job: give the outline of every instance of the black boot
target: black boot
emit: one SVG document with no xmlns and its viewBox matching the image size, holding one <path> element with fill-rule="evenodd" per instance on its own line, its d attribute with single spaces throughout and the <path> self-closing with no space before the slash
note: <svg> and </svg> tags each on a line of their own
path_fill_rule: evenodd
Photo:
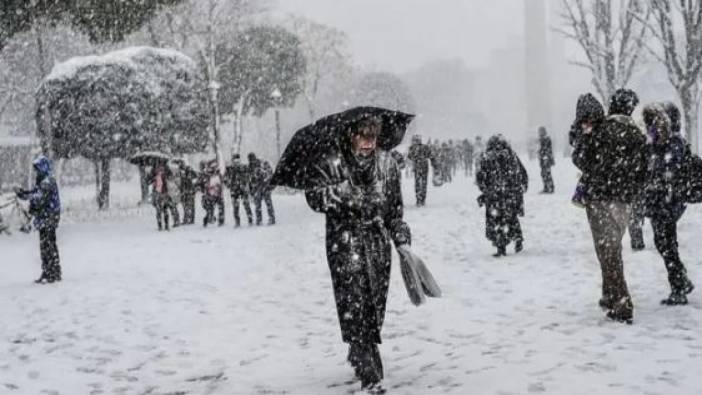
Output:
<svg viewBox="0 0 702 395">
<path fill-rule="evenodd" d="M 688 305 L 688 300 L 686 294 L 681 291 L 677 290 L 672 292 L 666 299 L 661 300 L 661 304 L 667 306 L 684 305 Z"/>
<path fill-rule="evenodd" d="M 34 281 L 37 284 L 44 284 L 48 282 L 49 282 L 48 276 L 46 276 L 43 272 L 40 277 Z"/>
<path fill-rule="evenodd" d="M 497 258 L 508 255 L 506 253 L 506 247 L 504 246 L 499 246 L 497 247 L 497 251 L 494 255 L 493 253 L 493 257 Z"/>
<path fill-rule="evenodd" d="M 515 243 L 515 253 L 520 253 L 522 250 L 523 252 L 523 241 L 521 240 L 517 240 Z"/>
<path fill-rule="evenodd" d="M 633 324 L 633 303 L 629 297 L 627 297 L 618 302 L 614 302 L 612 309 L 609 310 L 606 315 L 611 320 L 623 323 L 629 324 L 629 325 Z"/>
</svg>

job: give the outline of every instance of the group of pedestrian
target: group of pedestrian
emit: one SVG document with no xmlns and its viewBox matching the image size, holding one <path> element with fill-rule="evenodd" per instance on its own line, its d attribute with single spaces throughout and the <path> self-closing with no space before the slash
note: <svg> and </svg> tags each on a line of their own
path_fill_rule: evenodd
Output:
<svg viewBox="0 0 702 395">
<path fill-rule="evenodd" d="M 694 288 L 678 252 L 677 223 L 684 213 L 686 204 L 684 186 L 686 182 L 686 161 L 691 158 L 690 149 L 681 133 L 680 112 L 673 103 L 654 103 L 646 105 L 643 110 L 644 132 L 631 116 L 639 103 L 637 95 L 631 90 L 619 89 L 611 97 L 607 116 L 601 103 L 591 94 L 582 95 L 578 100 L 575 119 L 569 136 L 574 149 L 572 156 L 573 163 L 583 172 L 572 200 L 585 208 L 602 274 L 602 296 L 599 303 L 611 320 L 632 323 L 634 307 L 624 274 L 622 254 L 622 240 L 628 226 L 642 215 L 651 219 L 655 244 L 665 263 L 671 294 L 660 302 L 665 305 L 687 305 L 687 296 Z M 637 229 L 632 233 L 632 240 L 640 236 Z"/>
<path fill-rule="evenodd" d="M 251 208 L 252 201 L 255 209 L 255 225 L 261 225 L 263 221 L 262 204 L 266 205 L 269 225 L 275 224 L 275 212 L 272 200 L 272 188 L 270 182 L 273 172 L 270 163 L 257 157 L 253 152 L 248 157 L 248 164 L 244 164 L 237 153 L 233 155 L 223 175 L 216 160 L 200 162 L 199 171 L 196 171 L 182 161 L 163 161 L 155 163 L 145 181 L 152 186 L 152 203 L 156 209 L 158 231 L 168 230 L 172 227 L 195 224 L 195 205 L 197 192 L 201 193 L 201 204 L 204 211 L 203 227 L 214 224 L 221 226 L 225 224 L 225 203 L 224 196 L 225 190 L 229 188 L 233 209 L 233 215 L 236 227 L 240 227 L 240 205 L 244 206 L 249 226 L 254 224 L 254 213 Z M 183 217 L 182 223 L 178 205 L 182 205 Z"/>
</svg>

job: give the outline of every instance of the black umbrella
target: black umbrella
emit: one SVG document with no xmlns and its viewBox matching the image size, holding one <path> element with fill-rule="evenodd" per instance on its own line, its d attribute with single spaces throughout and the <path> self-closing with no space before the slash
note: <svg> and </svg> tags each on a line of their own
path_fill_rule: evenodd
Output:
<svg viewBox="0 0 702 395">
<path fill-rule="evenodd" d="M 129 163 L 139 166 L 152 166 L 159 163 L 166 163 L 173 158 L 169 155 L 159 151 L 144 151 L 138 153 L 134 155 L 129 158 Z"/>
<path fill-rule="evenodd" d="M 349 128 L 358 122 L 371 117 L 379 118 L 383 124 L 378 139 L 378 146 L 381 150 L 390 151 L 399 145 L 403 140 L 406 130 L 414 115 L 375 107 L 357 107 L 346 111 L 324 117 L 297 131 L 287 146 L 277 166 L 271 182 L 272 185 L 289 187 L 297 189 L 306 189 L 325 184 L 325 180 L 317 179 L 319 173 L 310 170 L 323 161 L 325 157 L 339 153 L 341 149 L 341 144 Z"/>
</svg>

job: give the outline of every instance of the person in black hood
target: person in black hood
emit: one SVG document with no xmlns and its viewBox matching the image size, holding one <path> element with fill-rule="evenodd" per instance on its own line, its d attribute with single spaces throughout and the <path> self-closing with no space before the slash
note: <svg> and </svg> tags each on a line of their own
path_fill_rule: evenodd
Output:
<svg viewBox="0 0 702 395">
<path fill-rule="evenodd" d="M 32 162 L 36 175 L 35 187 L 30 190 L 24 190 L 20 188 L 14 189 L 17 197 L 23 200 L 29 200 L 29 211 L 34 219 L 34 226 L 39 231 L 40 253 L 42 264 L 42 274 L 35 282 L 40 284 L 61 281 L 62 277 L 59 254 L 56 239 L 56 230 L 59 226 L 61 206 L 58 186 L 53 174 L 52 163 L 46 156 L 41 155 Z"/>
<path fill-rule="evenodd" d="M 622 253 L 622 241 L 630 214 L 629 205 L 642 193 L 645 176 L 646 159 L 645 148 L 645 138 L 629 116 L 615 115 L 605 118 L 597 100 L 589 94 L 579 104 L 578 113 L 588 114 L 575 121 L 581 123 L 581 130 L 572 130 L 574 150 L 572 154 L 573 163 L 583 172 L 580 182 L 585 194 L 584 203 L 593 238 L 593 242 L 602 273 L 602 297 L 599 303 L 601 307 L 607 311 L 607 317 L 616 321 L 633 323 L 633 305 L 624 275 Z M 629 99 L 623 99 L 616 94 L 612 99 L 612 107 L 617 111 L 622 108 L 628 109 L 633 101 Z"/>
<path fill-rule="evenodd" d="M 509 243 L 515 241 L 515 253 L 523 250 L 523 236 L 518 217 L 524 215 L 524 204 L 523 195 L 528 189 L 528 177 L 525 169 L 517 155 L 511 148 L 508 142 L 499 134 L 489 139 L 480 164 L 480 169 L 476 175 L 476 182 L 482 194 L 479 198 L 479 205 L 485 205 L 486 211 L 486 236 L 498 250 L 494 257 L 500 257 L 506 255 L 506 248 Z"/>
<path fill-rule="evenodd" d="M 381 342 L 381 332 L 384 320 L 390 277 L 392 242 L 398 247 L 409 245 L 411 240 L 410 229 L 403 219 L 403 205 L 400 183 L 400 172 L 396 162 L 389 153 L 377 148 L 378 137 L 382 130 L 382 122 L 370 116 L 357 121 L 348 128 L 347 134 L 341 144 L 341 152 L 325 159 L 321 165 L 315 167 L 321 174 L 321 178 L 330 180 L 333 185 L 307 189 L 306 194 L 307 203 L 314 211 L 326 214 L 326 250 L 343 341 L 349 344 L 348 359 L 365 389 L 375 387 L 383 379 L 383 368 L 378 346 Z"/>
<path fill-rule="evenodd" d="M 687 271 L 679 255 L 677 236 L 677 223 L 685 211 L 685 202 L 680 191 L 676 190 L 676 180 L 684 170 L 684 158 L 687 147 L 680 133 L 679 110 L 671 102 L 664 105 L 656 104 L 647 106 L 642 113 L 649 138 L 649 151 L 648 174 L 645 190 L 645 215 L 651 219 L 656 247 L 663 259 L 668 273 L 668 279 L 671 290 L 670 296 L 660 302 L 665 305 L 683 305 L 688 303 L 687 296 L 695 287 L 687 275 Z"/>
<path fill-rule="evenodd" d="M 592 130 L 603 122 L 605 117 L 604 108 L 594 95 L 589 93 L 579 96 L 576 107 L 576 116 L 569 133 L 569 141 L 571 146 L 575 147 L 577 141 L 581 138 L 584 133 L 590 133 Z M 587 187 L 588 173 L 582 173 L 572 198 L 572 203 L 577 206 L 584 208 L 587 201 L 588 192 Z"/>
<path fill-rule="evenodd" d="M 541 174 L 543 183 L 543 189 L 542 193 L 546 194 L 550 194 L 554 193 L 555 189 L 553 178 L 551 173 L 551 169 L 555 164 L 551 138 L 549 137 L 545 127 L 539 127 L 538 131 L 539 137 L 539 148 L 538 152 L 539 156 L 539 162 L 541 170 Z"/>
<path fill-rule="evenodd" d="M 609 118 L 625 124 L 634 124 L 631 115 L 639 102 L 638 96 L 632 90 L 624 89 L 618 89 L 612 97 L 609 110 Z M 643 195 L 637 197 L 632 201 L 628 225 L 628 230 L 630 235 L 631 247 L 634 251 L 642 251 L 645 247 L 643 232 L 644 212 Z"/>
</svg>

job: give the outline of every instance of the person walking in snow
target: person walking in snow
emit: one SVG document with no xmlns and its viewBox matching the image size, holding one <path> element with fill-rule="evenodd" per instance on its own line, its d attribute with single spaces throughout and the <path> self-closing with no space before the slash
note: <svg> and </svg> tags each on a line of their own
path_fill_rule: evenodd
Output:
<svg viewBox="0 0 702 395">
<path fill-rule="evenodd" d="M 523 236 L 518 217 L 524 215 L 524 205 L 523 194 L 528 190 L 528 177 L 525 169 L 517 155 L 511 148 L 508 142 L 500 135 L 495 135 L 490 138 L 480 164 L 480 169 L 476 175 L 476 182 L 482 194 L 479 198 L 479 204 L 486 208 L 486 236 L 497 249 L 495 257 L 506 256 L 506 248 L 509 243 L 515 242 L 515 252 L 521 252 L 523 248 Z"/>
<path fill-rule="evenodd" d="M 170 212 L 168 189 L 168 181 L 169 177 L 172 177 L 170 167 L 164 162 L 154 165 L 146 180 L 147 184 L 152 184 L 152 203 L 156 209 L 157 227 L 159 231 L 164 230 L 169 231 L 169 210 Z"/>
<path fill-rule="evenodd" d="M 472 176 L 473 174 L 474 150 L 473 146 L 467 138 L 462 143 L 462 152 L 461 156 L 465 173 L 465 176 Z"/>
<path fill-rule="evenodd" d="M 593 242 L 602 273 L 602 297 L 599 303 L 601 307 L 607 311 L 607 317 L 616 321 L 631 323 L 633 319 L 633 304 L 624 275 L 622 253 L 622 241 L 630 214 L 629 206 L 642 191 L 646 172 L 645 138 L 630 117 L 618 114 L 605 118 L 603 108 L 591 94 L 580 98 L 579 102 L 587 111 L 578 118 L 581 123 L 581 130 L 572 134 L 574 146 L 572 157 L 573 162 L 583 173 L 579 186 L 586 196 L 584 200 L 587 216 L 593 238 Z M 629 106 L 635 101 L 633 92 L 626 90 L 618 90 L 612 98 L 613 107 L 621 106 Z"/>
<path fill-rule="evenodd" d="M 538 134 L 539 132 L 539 148 L 538 152 L 540 168 L 541 168 L 541 175 L 543 183 L 543 188 L 542 193 L 547 194 L 552 194 L 555 190 L 551 169 L 555 164 L 551 138 L 549 137 L 545 127 L 539 127 Z"/>
<path fill-rule="evenodd" d="M 233 213 L 236 227 L 240 227 L 240 202 L 244 207 L 249 226 L 253 224 L 253 216 L 250 203 L 250 196 L 249 192 L 250 182 L 250 178 L 249 167 L 242 163 L 239 154 L 232 154 L 231 165 L 226 168 L 225 175 L 225 182 L 230 191 L 233 208 Z"/>
<path fill-rule="evenodd" d="M 183 225 L 189 225 L 194 224 L 195 218 L 195 204 L 197 189 L 197 181 L 199 176 L 196 171 L 182 161 L 179 168 L 180 174 L 180 183 L 181 199 L 183 207 Z"/>
<path fill-rule="evenodd" d="M 266 205 L 268 217 L 268 224 L 273 226 L 276 222 L 274 206 L 272 200 L 272 188 L 270 184 L 270 180 L 273 174 L 273 170 L 269 162 L 257 158 L 255 154 L 252 152 L 248 154 L 250 181 L 250 190 L 254 201 L 256 217 L 256 225 L 261 225 L 262 221 L 262 202 Z"/>
<path fill-rule="evenodd" d="M 408 154 L 408 159 L 413 163 L 414 180 L 416 203 L 417 207 L 425 206 L 426 201 L 429 166 L 430 162 L 432 159 L 432 151 L 430 147 L 422 143 L 420 135 L 413 135 Z"/>
<path fill-rule="evenodd" d="M 15 192 L 18 198 L 24 200 L 29 200 L 29 213 L 34 218 L 33 223 L 39 233 L 40 253 L 42 264 L 42 273 L 35 283 L 53 283 L 62 279 L 59 252 L 56 240 L 56 233 L 60 220 L 61 207 L 59 189 L 53 174 L 51 161 L 46 157 L 42 155 L 33 161 L 33 168 L 36 174 L 35 185 L 31 190 L 16 189 Z"/>
<path fill-rule="evenodd" d="M 684 305 L 688 303 L 687 294 L 693 291 L 694 286 L 687 276 L 687 271 L 679 255 L 677 236 L 677 223 L 685 212 L 686 206 L 681 191 L 677 190 L 675 181 L 683 177 L 685 150 L 689 149 L 680 133 L 680 112 L 673 103 L 653 104 L 644 108 L 643 115 L 649 140 L 648 172 L 644 195 L 645 215 L 650 218 L 654 234 L 654 241 L 657 249 L 664 261 L 668 274 L 668 279 L 671 290 L 670 296 L 660 302 L 665 305 Z"/>
<path fill-rule="evenodd" d="M 326 214 L 326 240 L 327 254 L 343 341 L 349 344 L 348 358 L 364 388 L 371 388 L 380 382 L 384 375 L 378 346 L 381 342 L 381 331 L 384 321 L 390 274 L 392 241 L 398 247 L 409 245 L 411 236 L 409 226 L 403 221 L 403 207 L 400 183 L 400 172 L 395 161 L 389 153 L 378 149 L 378 137 L 382 129 L 381 121 L 369 115 L 350 125 L 340 153 L 328 158 L 318 170 L 332 179 L 343 175 L 337 184 L 306 190 L 307 201 L 312 210 Z"/>
<path fill-rule="evenodd" d="M 202 191 L 202 206 L 206 213 L 203 219 L 203 226 L 206 227 L 210 224 L 215 224 L 215 206 L 218 210 L 218 218 L 217 222 L 219 226 L 223 226 L 225 221 L 223 190 L 223 184 L 217 161 L 212 161 L 202 166 L 203 170 L 201 174 L 200 186 Z"/>
</svg>

